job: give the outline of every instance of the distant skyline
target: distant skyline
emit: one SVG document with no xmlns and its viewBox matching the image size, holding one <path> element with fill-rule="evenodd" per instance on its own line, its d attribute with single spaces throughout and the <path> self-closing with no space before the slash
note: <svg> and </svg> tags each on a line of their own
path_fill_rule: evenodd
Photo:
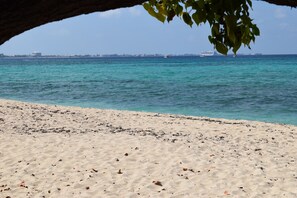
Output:
<svg viewBox="0 0 297 198">
<path fill-rule="evenodd" d="M 187 54 L 198 54 L 203 51 L 214 50 L 207 37 L 209 33 L 209 25 L 207 24 L 197 27 L 190 28 L 177 18 L 173 22 L 163 24 L 152 17 L 140 6 L 130 8 L 120 9 L 111 11 L 80 16 L 48 24 L 35 28 L 13 38 L 0 46 L 0 53 L 9 55 L 20 54 L 30 54 L 35 51 L 45 54 L 73 55 L 78 54 L 89 54 L 93 55 L 100 54 Z M 252 53 L 275 54 L 297 54 L 297 9 L 273 5 L 259 1 L 253 2 L 253 10 L 251 14 L 261 31 L 261 36 L 256 39 L 256 43 L 251 46 L 251 50 L 242 47 L 238 52 L 247 54 Z"/>
</svg>

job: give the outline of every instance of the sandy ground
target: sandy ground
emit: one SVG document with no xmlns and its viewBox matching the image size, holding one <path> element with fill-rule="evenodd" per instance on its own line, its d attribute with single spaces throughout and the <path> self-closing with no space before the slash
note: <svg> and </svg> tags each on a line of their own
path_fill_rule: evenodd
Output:
<svg viewBox="0 0 297 198">
<path fill-rule="evenodd" d="M 72 197 L 212 197 L 297 197 L 297 126 L 281 125 L 258 122 L 229 120 L 123 111 L 88 109 L 68 107 L 41 105 L 5 100 L 0 100 L 0 197 Z"/>
</svg>

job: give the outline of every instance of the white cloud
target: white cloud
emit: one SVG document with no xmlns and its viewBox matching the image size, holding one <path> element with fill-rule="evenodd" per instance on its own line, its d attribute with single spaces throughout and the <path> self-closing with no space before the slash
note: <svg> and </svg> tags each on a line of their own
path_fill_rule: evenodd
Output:
<svg viewBox="0 0 297 198">
<path fill-rule="evenodd" d="M 275 18 L 280 19 L 286 18 L 287 15 L 286 14 L 284 10 L 280 8 L 279 8 L 275 10 L 274 14 Z"/>
<path fill-rule="evenodd" d="M 99 13 L 99 17 L 103 18 L 107 18 L 118 17 L 122 14 L 122 11 L 118 9 L 114 10 L 111 10 Z"/>
</svg>

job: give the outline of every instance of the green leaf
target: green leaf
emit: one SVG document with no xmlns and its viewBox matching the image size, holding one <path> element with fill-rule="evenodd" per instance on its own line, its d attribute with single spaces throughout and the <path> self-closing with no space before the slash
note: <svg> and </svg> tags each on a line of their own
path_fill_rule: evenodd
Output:
<svg viewBox="0 0 297 198">
<path fill-rule="evenodd" d="M 238 50 L 241 46 L 241 43 L 239 42 L 237 43 L 233 46 L 233 50 L 232 50 L 234 54 L 236 54 Z"/>
<path fill-rule="evenodd" d="M 144 5 L 143 3 L 143 6 L 151 16 L 156 17 L 156 13 L 149 3 L 145 3 Z"/>
<path fill-rule="evenodd" d="M 160 21 L 164 23 L 166 19 L 166 18 L 163 14 L 159 13 L 156 13 L 156 18 Z"/>
<path fill-rule="evenodd" d="M 192 0 L 187 0 L 185 3 L 185 8 L 188 8 L 192 6 L 193 2 Z"/>
<path fill-rule="evenodd" d="M 184 22 L 190 26 L 194 25 L 193 24 L 193 22 L 190 16 L 187 12 L 183 12 L 183 15 L 182 15 Z"/>
<path fill-rule="evenodd" d="M 210 35 L 209 34 L 208 39 L 210 43 L 214 43 L 215 39 Z"/>
<path fill-rule="evenodd" d="M 204 0 L 200 0 L 197 2 L 200 9 L 204 9 L 205 5 L 205 1 Z"/>
<path fill-rule="evenodd" d="M 217 42 L 215 48 L 216 46 L 217 51 L 221 53 L 222 54 L 227 55 L 228 49 L 223 43 L 219 42 Z"/>
<path fill-rule="evenodd" d="M 212 35 L 219 35 L 219 24 L 217 23 L 215 24 L 213 24 L 212 29 Z"/>
<path fill-rule="evenodd" d="M 183 8 L 183 7 L 178 4 L 177 5 L 175 9 L 175 12 L 177 16 L 180 16 L 182 14 Z"/>
<path fill-rule="evenodd" d="M 146 10 L 148 11 L 151 7 L 152 6 L 148 3 L 144 3 L 143 6 L 145 9 Z"/>
<path fill-rule="evenodd" d="M 176 14 L 175 14 L 174 10 L 170 9 L 172 10 L 169 10 L 167 16 L 167 20 L 168 22 L 172 21 Z"/>
<path fill-rule="evenodd" d="M 199 24 L 203 21 L 200 21 L 199 16 L 197 12 L 196 11 L 193 15 L 192 13 L 192 18 L 196 24 L 197 25 L 201 25 Z"/>
<path fill-rule="evenodd" d="M 206 21 L 206 11 L 204 10 L 199 10 L 198 12 L 197 10 L 199 21 L 200 21 L 205 23 Z"/>
<path fill-rule="evenodd" d="M 199 10 L 192 14 L 192 18 L 197 25 L 199 25 L 203 22 L 204 24 L 206 21 L 206 14 L 204 10 Z"/>
<path fill-rule="evenodd" d="M 258 27 L 255 25 L 253 27 L 253 31 L 254 35 L 259 36 L 260 35 L 260 31 Z"/>
<path fill-rule="evenodd" d="M 158 13 L 153 9 L 149 3 L 145 3 L 144 5 L 143 3 L 143 7 L 147 10 L 150 15 L 156 18 L 160 21 L 164 23 L 166 18 L 163 14 L 158 12 Z"/>
</svg>

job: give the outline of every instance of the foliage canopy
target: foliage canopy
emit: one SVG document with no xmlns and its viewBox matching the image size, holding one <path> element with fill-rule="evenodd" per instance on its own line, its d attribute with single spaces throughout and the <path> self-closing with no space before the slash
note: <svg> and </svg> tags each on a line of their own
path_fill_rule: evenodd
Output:
<svg viewBox="0 0 297 198">
<path fill-rule="evenodd" d="M 174 17 L 179 17 L 188 25 L 192 27 L 195 23 L 198 26 L 205 23 L 209 24 L 211 29 L 211 33 L 208 37 L 209 41 L 213 44 L 215 49 L 219 52 L 226 55 L 230 49 L 235 54 L 242 45 L 249 47 L 251 42 L 255 42 L 255 37 L 260 35 L 260 32 L 258 28 L 253 22 L 248 11 L 252 8 L 252 0 L 150 0 L 142 5 L 148 12 L 148 13 L 162 22 L 168 21 L 168 22 L 172 21 Z"/>
</svg>

